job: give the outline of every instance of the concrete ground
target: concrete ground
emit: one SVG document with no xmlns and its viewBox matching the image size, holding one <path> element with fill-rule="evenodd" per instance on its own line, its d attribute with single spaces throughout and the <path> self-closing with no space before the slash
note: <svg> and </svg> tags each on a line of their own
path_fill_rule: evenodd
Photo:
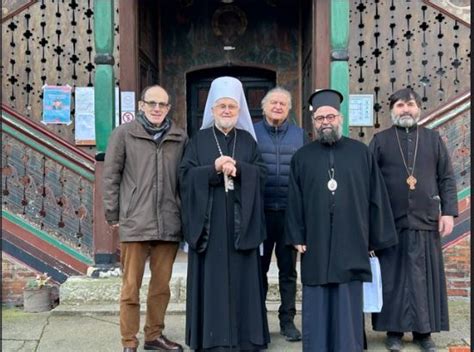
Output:
<svg viewBox="0 0 474 352">
<path fill-rule="evenodd" d="M 2 351 L 33 351 L 38 352 L 53 351 L 64 352 L 75 351 L 79 352 L 86 351 L 121 351 L 118 319 L 116 306 L 110 307 L 104 306 L 101 311 L 93 310 L 83 307 L 74 311 L 55 310 L 44 313 L 26 313 L 21 310 L 13 308 L 2 308 Z M 450 346 L 470 346 L 470 302 L 464 301 L 449 301 L 450 313 L 451 331 L 432 335 L 440 351 L 448 352 Z M 286 342 L 279 334 L 277 314 L 273 309 L 268 312 L 271 341 L 268 351 L 301 351 L 302 347 L 300 342 L 294 343 Z M 184 314 L 178 310 L 170 309 L 166 322 L 165 334 L 171 339 L 183 343 L 185 320 Z M 384 334 L 371 331 L 370 326 L 370 318 L 367 314 L 366 321 L 369 346 L 368 351 L 386 351 L 383 345 Z M 405 351 L 419 351 L 418 347 L 409 342 L 412 336 L 406 336 L 405 341 Z M 301 328 L 301 315 L 299 311 L 296 318 L 296 325 Z M 139 339 L 143 345 L 143 334 L 139 333 Z M 142 328 L 144 320 L 142 315 Z M 471 349 L 466 348 L 466 352 Z"/>
</svg>

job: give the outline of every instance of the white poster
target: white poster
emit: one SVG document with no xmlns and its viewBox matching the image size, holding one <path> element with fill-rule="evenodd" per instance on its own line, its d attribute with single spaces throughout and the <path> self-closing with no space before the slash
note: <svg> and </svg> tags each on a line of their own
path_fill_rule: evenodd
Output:
<svg viewBox="0 0 474 352">
<path fill-rule="evenodd" d="M 374 103 L 374 99 L 372 94 L 349 94 L 349 126 L 355 126 L 372 127 L 374 124 L 373 107 Z"/>
<path fill-rule="evenodd" d="M 94 93 L 94 87 L 75 87 L 75 143 L 78 145 L 95 145 L 95 116 Z"/>
<path fill-rule="evenodd" d="M 119 106 L 120 98 L 119 87 L 116 86 L 115 89 L 115 119 L 114 128 L 120 125 L 120 104 Z"/>
</svg>

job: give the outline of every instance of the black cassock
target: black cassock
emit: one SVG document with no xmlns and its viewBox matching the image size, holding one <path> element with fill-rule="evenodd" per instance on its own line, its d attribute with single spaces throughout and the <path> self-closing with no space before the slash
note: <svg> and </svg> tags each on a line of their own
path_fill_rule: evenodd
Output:
<svg viewBox="0 0 474 352">
<path fill-rule="evenodd" d="M 301 257 L 301 278 L 303 285 L 303 351 L 362 351 L 363 330 L 362 319 L 362 282 L 371 281 L 371 274 L 368 251 L 392 246 L 397 243 L 397 236 L 391 213 L 389 200 L 381 174 L 372 155 L 364 144 L 343 136 L 338 142 L 331 146 L 315 142 L 306 145 L 294 154 L 291 164 L 286 225 L 287 245 L 306 244 L 307 250 Z M 332 192 L 327 186 L 332 175 L 336 181 L 337 189 Z"/>
<path fill-rule="evenodd" d="M 457 196 L 455 179 L 448 152 L 438 132 L 421 127 L 406 128 L 393 127 L 376 134 L 370 144 L 370 148 L 374 154 L 383 175 L 390 197 L 392 209 L 399 237 L 399 245 L 378 252 L 382 274 L 384 304 L 381 313 L 372 315 L 373 330 L 383 331 L 428 333 L 449 329 L 449 319 L 445 276 L 440 235 L 438 231 L 439 214 L 457 216 Z M 395 131 L 397 131 L 401 147 L 410 172 L 414 169 L 414 175 L 417 180 L 414 190 L 409 190 L 406 180 L 408 176 L 401 154 Z M 416 148 L 417 132 L 419 140 Z M 416 153 L 416 163 L 412 164 Z"/>
<path fill-rule="evenodd" d="M 307 252 L 301 257 L 301 280 L 304 285 L 322 285 L 330 283 L 344 283 L 352 281 L 371 282 L 371 274 L 368 251 L 390 247 L 398 242 L 387 192 L 379 169 L 372 155 L 364 144 L 343 136 L 338 142 L 331 146 L 315 142 L 303 146 L 292 158 L 289 185 L 287 217 L 286 226 L 287 244 L 307 244 Z M 333 154 L 334 177 L 338 185 L 333 195 L 328 188 L 330 158 Z"/>
<path fill-rule="evenodd" d="M 235 129 L 226 136 L 213 127 L 196 133 L 187 147 L 180 168 L 180 185 L 182 201 L 184 236 L 190 247 L 188 259 L 186 320 L 186 343 L 192 349 L 226 350 L 232 347 L 235 351 L 264 349 L 270 341 L 264 299 L 258 246 L 265 238 L 265 229 L 262 194 L 266 170 L 252 136 L 246 131 Z M 214 162 L 220 155 L 214 135 L 213 128 L 224 155 L 232 156 L 236 137 L 234 158 L 237 162 L 237 176 L 234 181 L 234 190 L 225 193 L 223 175 L 217 174 L 214 167 Z"/>
</svg>

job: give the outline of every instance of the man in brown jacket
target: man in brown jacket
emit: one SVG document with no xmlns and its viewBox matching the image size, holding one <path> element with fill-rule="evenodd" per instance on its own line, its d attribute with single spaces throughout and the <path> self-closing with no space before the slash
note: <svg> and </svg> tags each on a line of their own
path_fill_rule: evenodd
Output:
<svg viewBox="0 0 474 352">
<path fill-rule="evenodd" d="M 139 295 L 146 262 L 148 258 L 151 272 L 147 301 L 146 321 L 144 329 L 145 338 L 144 349 L 182 351 L 182 346 L 167 339 L 162 333 L 164 326 L 164 318 L 170 296 L 169 282 L 179 243 L 182 238 L 180 214 L 180 202 L 177 185 L 177 172 L 187 138 L 185 131 L 174 124 L 167 116 L 171 106 L 167 92 L 161 86 L 155 85 L 143 89 L 136 120 L 118 127 L 112 132 L 107 149 L 104 167 L 104 204 L 106 220 L 110 225 L 119 229 L 121 245 L 121 261 L 123 276 L 120 303 L 120 327 L 124 352 L 136 352 L 139 343 L 136 335 L 139 331 L 140 311 Z"/>
</svg>

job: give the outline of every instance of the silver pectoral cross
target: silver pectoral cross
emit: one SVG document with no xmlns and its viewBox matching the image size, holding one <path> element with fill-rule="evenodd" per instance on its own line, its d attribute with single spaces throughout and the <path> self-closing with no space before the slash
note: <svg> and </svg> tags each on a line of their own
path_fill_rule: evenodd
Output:
<svg viewBox="0 0 474 352">
<path fill-rule="evenodd" d="M 230 190 L 234 190 L 234 181 L 232 177 L 225 174 L 224 175 L 224 180 L 225 192 L 228 192 Z"/>
</svg>

